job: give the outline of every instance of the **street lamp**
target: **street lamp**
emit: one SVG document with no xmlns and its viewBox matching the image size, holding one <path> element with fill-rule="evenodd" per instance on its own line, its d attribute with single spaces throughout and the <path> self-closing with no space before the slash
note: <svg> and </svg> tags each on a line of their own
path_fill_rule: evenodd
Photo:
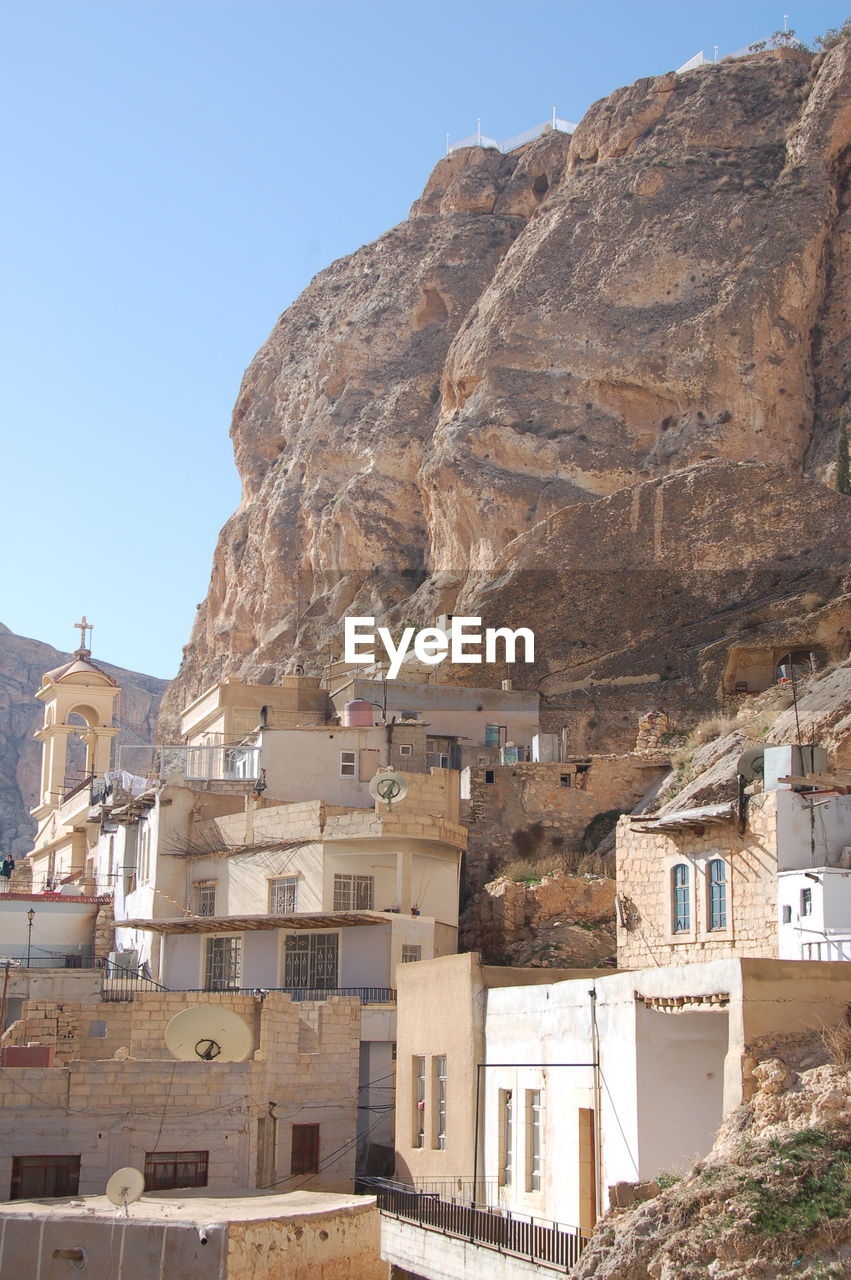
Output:
<svg viewBox="0 0 851 1280">
<path fill-rule="evenodd" d="M 29 968 L 31 956 L 31 942 L 33 923 L 35 912 L 32 908 L 27 912 L 28 926 L 28 933 L 27 956 L 26 967 Z"/>
</svg>

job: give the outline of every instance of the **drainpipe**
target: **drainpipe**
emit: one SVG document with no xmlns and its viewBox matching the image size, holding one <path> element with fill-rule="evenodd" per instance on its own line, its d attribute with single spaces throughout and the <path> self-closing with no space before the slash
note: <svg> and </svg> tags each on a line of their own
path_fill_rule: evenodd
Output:
<svg viewBox="0 0 851 1280">
<path fill-rule="evenodd" d="M 595 1183 L 596 1217 L 599 1221 L 603 1211 L 602 1196 L 601 1110 L 602 1098 L 600 1060 L 600 1045 L 597 1018 L 597 996 L 596 989 L 594 985 L 589 992 L 590 998 L 592 1042 L 594 1113 L 594 1173 Z"/>
</svg>

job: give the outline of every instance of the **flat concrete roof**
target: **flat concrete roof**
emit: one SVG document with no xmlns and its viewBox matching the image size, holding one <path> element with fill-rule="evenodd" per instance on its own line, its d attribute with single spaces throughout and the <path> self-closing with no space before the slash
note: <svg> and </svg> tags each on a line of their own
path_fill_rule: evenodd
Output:
<svg viewBox="0 0 851 1280">
<path fill-rule="evenodd" d="M 220 1226 L 230 1222 L 309 1217 L 361 1211 L 375 1206 L 375 1197 L 326 1192 L 293 1191 L 279 1194 L 258 1193 L 235 1196 L 224 1194 L 220 1197 L 144 1193 L 141 1199 L 128 1206 L 129 1220 L 154 1223 L 177 1222 Z M 89 1195 L 72 1198 L 12 1201 L 0 1205 L 0 1218 L 7 1216 L 26 1219 L 106 1221 L 114 1225 L 117 1211 L 123 1221 L 126 1215 L 105 1197 Z"/>
</svg>

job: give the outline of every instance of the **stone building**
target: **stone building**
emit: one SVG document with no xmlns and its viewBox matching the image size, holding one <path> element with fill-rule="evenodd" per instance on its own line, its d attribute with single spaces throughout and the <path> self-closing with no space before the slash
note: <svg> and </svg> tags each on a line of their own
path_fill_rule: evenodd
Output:
<svg viewBox="0 0 851 1280">
<path fill-rule="evenodd" d="M 789 771 L 781 762 L 791 758 L 790 748 L 778 747 L 765 749 L 765 789 L 747 799 L 744 822 L 740 822 L 737 801 L 729 800 L 686 809 L 666 809 L 652 817 L 638 815 L 620 820 L 617 839 L 618 964 L 624 968 L 655 964 L 677 965 L 728 956 L 779 957 L 790 959 L 851 959 L 851 796 L 825 782 L 806 788 L 779 780 Z"/>
<path fill-rule="evenodd" d="M 101 1193 L 112 1171 L 129 1165 L 144 1170 L 148 1186 L 155 1190 L 206 1188 L 217 1194 L 257 1188 L 292 1189 L 306 1181 L 312 1189 L 349 1190 L 354 1176 L 360 1042 L 360 1001 L 332 995 L 320 1002 L 296 1003 L 281 992 L 260 996 L 218 993 L 204 996 L 205 1004 L 233 1009 L 251 1029 L 253 1047 L 246 1062 L 175 1061 L 165 1044 L 165 1029 L 171 1017 L 195 1001 L 184 992 L 136 992 L 132 1001 L 116 1001 L 33 998 L 25 1002 L 21 1018 L 4 1034 L 0 1097 L 5 1122 L 0 1143 L 0 1194 L 11 1199 Z"/>
<path fill-rule="evenodd" d="M 510 862 L 579 850 L 591 821 L 608 815 L 609 828 L 619 813 L 632 810 L 668 772 L 668 760 L 631 753 L 626 754 L 566 758 L 560 762 L 524 762 L 467 769 L 462 776 L 462 818 L 468 826 L 467 877 L 472 884 L 480 884 Z M 601 828 L 597 840 L 607 833 Z"/>
</svg>

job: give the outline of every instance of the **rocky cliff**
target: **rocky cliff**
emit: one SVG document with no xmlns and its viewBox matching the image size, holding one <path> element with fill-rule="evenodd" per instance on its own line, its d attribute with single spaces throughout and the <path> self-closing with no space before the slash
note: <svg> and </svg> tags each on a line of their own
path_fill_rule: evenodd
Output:
<svg viewBox="0 0 851 1280">
<path fill-rule="evenodd" d="M 572 136 L 551 132 L 510 155 L 471 147 L 440 160 L 406 223 L 321 273 L 284 315 L 246 373 L 234 412 L 232 433 L 244 498 L 219 538 L 209 590 L 165 705 L 166 721 L 207 683 L 226 675 L 271 682 L 298 662 L 313 671 L 342 648 L 340 619 L 347 611 L 427 623 L 462 608 L 548 623 L 534 673 L 558 723 L 573 722 L 589 747 L 618 747 L 643 698 L 601 695 L 626 646 L 626 676 L 670 682 L 691 681 L 703 653 L 733 627 L 794 629 L 804 586 L 799 564 L 815 535 L 820 551 L 806 563 L 822 608 L 842 593 L 849 504 L 828 490 L 839 407 L 848 394 L 851 263 L 851 49 L 847 40 L 825 56 L 776 51 L 638 82 L 593 105 Z M 695 697 L 704 704 L 717 696 L 717 660 Z M 644 572 L 629 576 L 637 539 Z"/>
<path fill-rule="evenodd" d="M 0 623 L 0 854 L 23 855 L 30 847 L 36 829 L 28 810 L 37 802 L 41 764 L 41 746 L 31 737 L 43 721 L 43 707 L 34 697 L 44 673 L 69 660 L 71 655 L 42 642 L 16 635 Z M 152 743 L 161 698 L 167 682 L 102 663 L 98 663 L 122 686 L 115 719 L 120 728 L 118 743 Z"/>
</svg>

